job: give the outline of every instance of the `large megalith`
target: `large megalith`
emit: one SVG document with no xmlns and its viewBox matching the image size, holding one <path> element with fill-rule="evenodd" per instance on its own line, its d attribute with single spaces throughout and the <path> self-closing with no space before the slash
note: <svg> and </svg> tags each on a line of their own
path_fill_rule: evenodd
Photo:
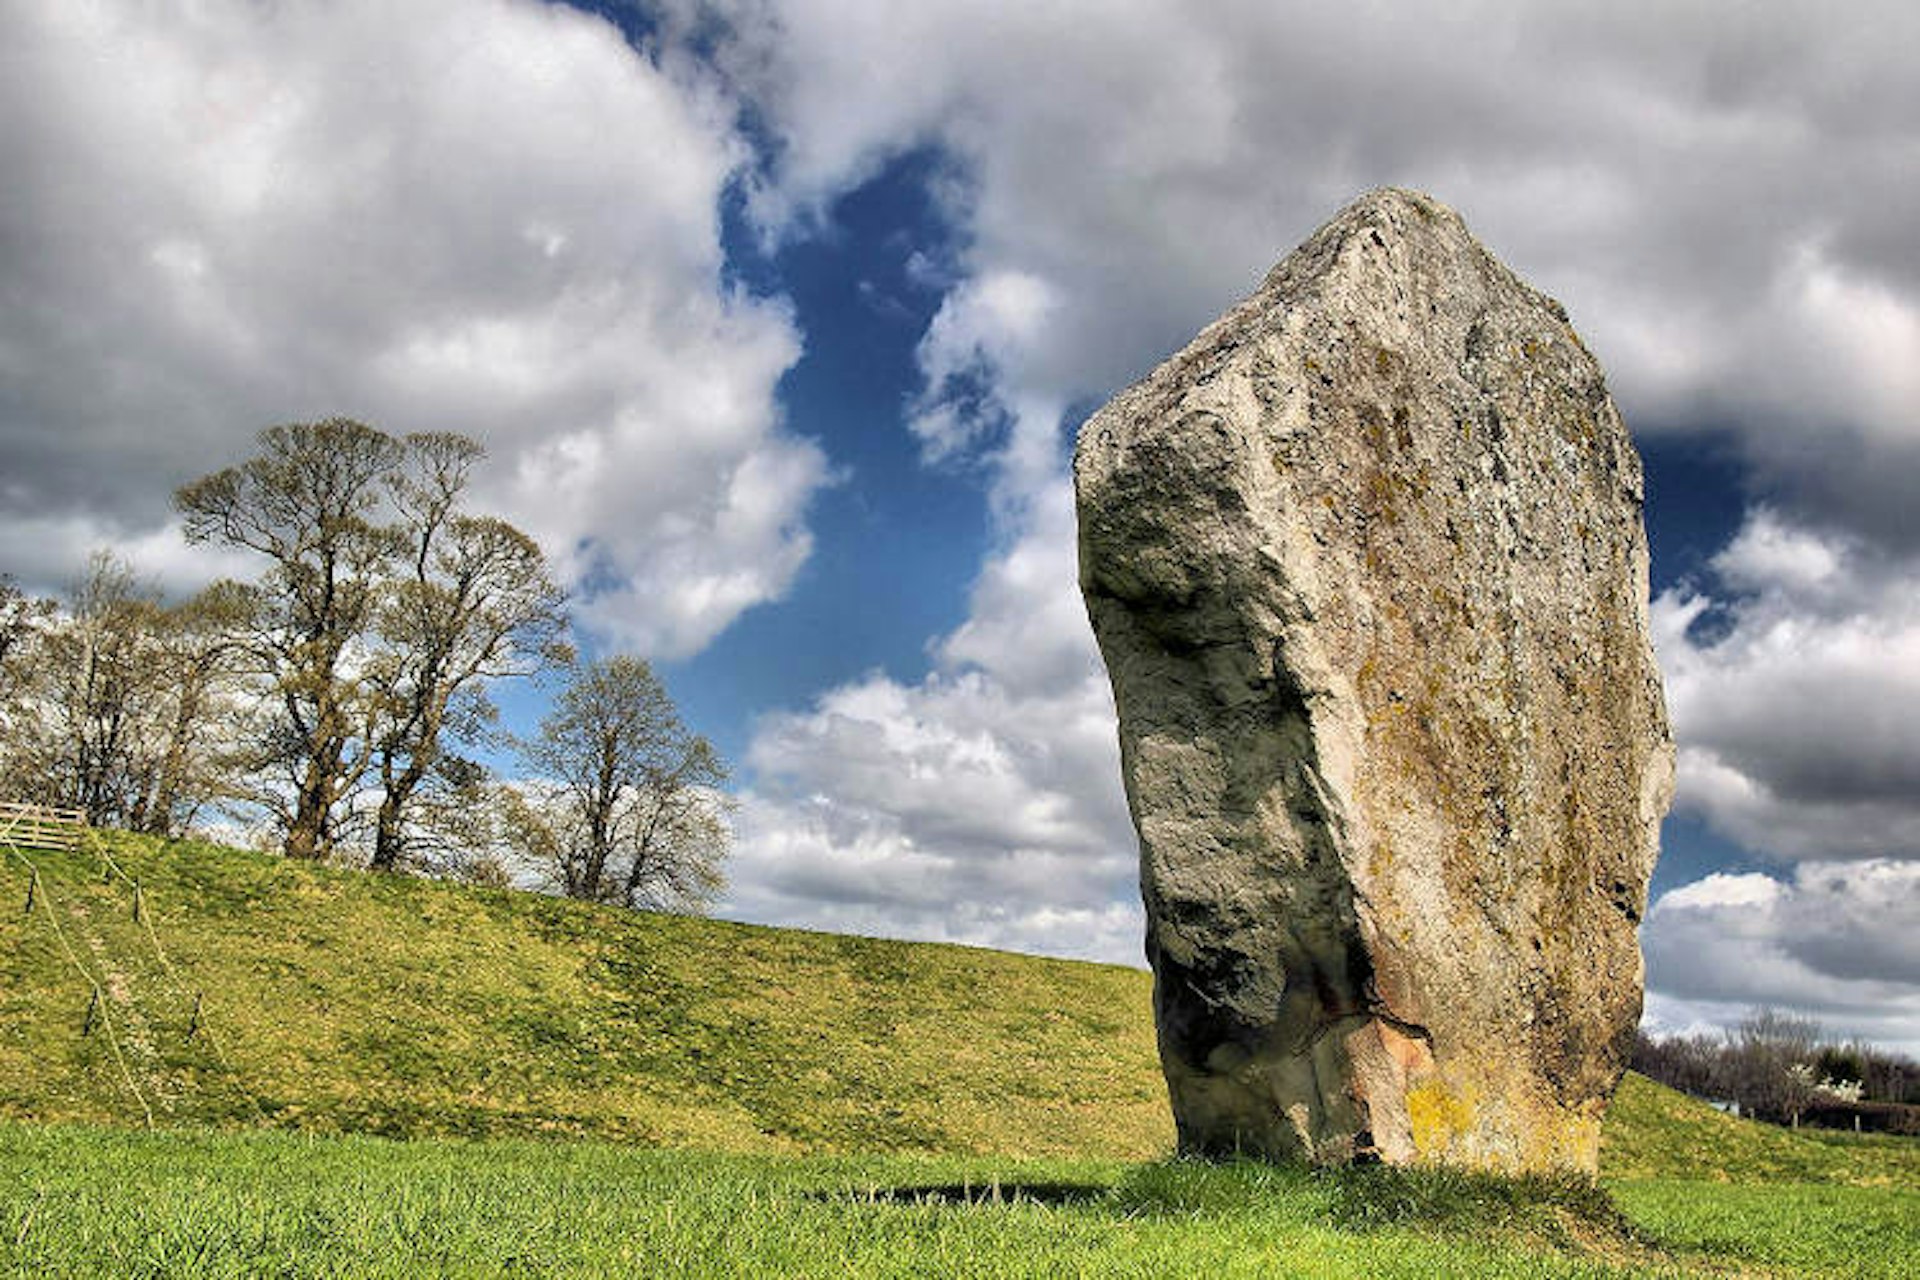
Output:
<svg viewBox="0 0 1920 1280">
<path fill-rule="evenodd" d="M 1595 1170 L 1601 1116 L 1624 1068 L 1642 1003 L 1637 931 L 1671 788 L 1672 748 L 1647 623 L 1648 570 L 1639 461 L 1598 367 L 1559 307 L 1496 261 L 1450 209 L 1419 193 L 1384 189 L 1356 201 L 1281 263 L 1254 294 L 1082 426 L 1075 461 L 1083 592 L 1116 695 L 1126 790 L 1139 838 L 1160 1051 L 1184 1151 L 1334 1161 L 1446 1162 L 1506 1170 Z"/>
</svg>

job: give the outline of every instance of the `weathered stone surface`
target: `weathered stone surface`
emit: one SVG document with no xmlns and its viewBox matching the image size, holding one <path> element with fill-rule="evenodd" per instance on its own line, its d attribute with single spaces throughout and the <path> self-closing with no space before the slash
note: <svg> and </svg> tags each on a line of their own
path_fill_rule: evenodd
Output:
<svg viewBox="0 0 1920 1280">
<path fill-rule="evenodd" d="M 1671 787 L 1672 749 L 1647 628 L 1648 574 L 1639 461 L 1598 368 L 1555 302 L 1523 284 L 1473 239 L 1456 213 L 1422 194 L 1385 189 L 1351 205 L 1275 269 L 1256 293 L 1084 424 L 1076 456 L 1082 587 L 1117 697 L 1127 792 L 1140 840 L 1161 1052 L 1183 1149 L 1330 1160 L 1440 1161 L 1497 1168 L 1594 1170 L 1600 1118 L 1622 1071 L 1640 1009 L 1642 969 L 1636 933 Z"/>
</svg>

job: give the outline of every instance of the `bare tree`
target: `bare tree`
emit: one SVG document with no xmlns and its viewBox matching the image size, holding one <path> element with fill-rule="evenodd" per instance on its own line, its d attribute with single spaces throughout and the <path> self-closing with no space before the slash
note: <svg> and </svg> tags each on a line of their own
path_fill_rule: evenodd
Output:
<svg viewBox="0 0 1920 1280">
<path fill-rule="evenodd" d="M 1856 1039 L 1848 1047 L 1860 1063 L 1862 1080 L 1869 1097 L 1902 1104 L 1920 1103 L 1920 1065 L 1908 1056 L 1879 1048 Z"/>
<path fill-rule="evenodd" d="M 559 888 L 569 896 L 641 907 L 691 910 L 711 900 L 725 885 L 721 868 L 730 844 L 722 787 L 727 768 L 708 741 L 686 729 L 668 693 L 644 660 L 619 656 L 582 667 L 559 695 L 535 737 L 520 748 L 534 780 L 505 794 L 504 823 L 509 846 L 547 867 Z"/>
<path fill-rule="evenodd" d="M 30 799 L 38 794 L 45 779 L 35 745 L 42 723 L 33 708 L 37 649 L 42 645 L 54 613 L 54 601 L 27 596 L 8 577 L 0 576 L 0 799 Z"/>
<path fill-rule="evenodd" d="M 251 701 L 239 682 L 244 669 L 243 624 L 252 606 L 244 592 L 231 583 L 216 583 L 185 603 L 157 612 L 149 648 L 149 675 L 158 682 L 157 719 L 141 771 L 141 783 L 127 816 L 128 825 L 138 831 L 165 836 L 182 834 L 208 805 L 236 795 L 230 779 L 242 760 L 231 744 L 235 731 L 249 719 Z"/>
<path fill-rule="evenodd" d="M 1808 1099 L 1793 1069 L 1811 1063 L 1822 1033 L 1817 1021 L 1765 1007 L 1752 1010 L 1728 1034 L 1727 1069 L 1731 1076 L 1729 1092 L 1749 1110 L 1776 1120 L 1796 1118 Z"/>
<path fill-rule="evenodd" d="M 14 585 L 12 578 L 0 577 L 0 800 L 26 800 L 36 795 L 43 781 L 33 742 L 40 720 L 33 710 L 33 675 L 36 651 L 46 636 L 46 627 L 54 615 L 54 603 L 32 597 Z"/>
<path fill-rule="evenodd" d="M 64 611 L 42 610 L 30 644 L 17 660 L 6 745 L 11 792 L 84 810 L 92 824 L 124 826 L 163 835 L 177 833 L 221 790 L 209 728 L 214 716 L 230 714 L 227 656 L 232 649 L 223 592 L 213 590 L 178 607 L 169 607 L 120 560 L 104 550 L 95 554 Z"/>
<path fill-rule="evenodd" d="M 7 697 L 10 686 L 10 673 L 52 614 L 53 602 L 28 596 L 20 590 L 9 576 L 0 575 L 0 698 Z"/>
<path fill-rule="evenodd" d="M 87 573 L 74 587 L 70 612 L 48 633 L 35 678 L 43 720 L 44 777 L 52 803 L 83 809 L 91 823 L 103 825 L 123 820 L 137 791 L 141 738 L 152 717 L 153 690 L 144 677 L 160 605 L 151 593 L 139 588 L 128 565 L 102 550 L 92 556 Z"/>
<path fill-rule="evenodd" d="M 409 466 L 393 485 L 407 543 L 407 559 L 390 587 L 376 624 L 380 646 L 367 675 L 378 694 L 373 742 L 381 789 L 371 864 L 388 871 L 400 865 L 410 837 L 409 822 L 424 788 L 437 782 L 456 796 L 475 784 L 470 763 L 444 754 L 448 738 L 472 741 L 495 716 L 484 686 L 494 679 L 529 675 L 570 657 L 560 640 L 565 628 L 564 593 L 554 582 L 538 544 L 504 520 L 462 514 L 458 508 L 470 468 L 483 456 L 479 446 L 463 437 L 442 434 L 408 436 Z"/>
<path fill-rule="evenodd" d="M 1719 1081 L 1723 1046 L 1722 1039 L 1705 1033 L 1654 1038 L 1642 1031 L 1637 1033 L 1631 1065 L 1636 1070 L 1663 1084 L 1696 1096 L 1717 1097 L 1716 1087 Z"/>
<path fill-rule="evenodd" d="M 1920 1091 L 1913 1087 L 1920 1075 L 1911 1059 L 1857 1039 L 1844 1043 L 1822 1042 L 1817 1022 L 1761 1007 L 1751 1010 L 1735 1028 L 1718 1036 L 1699 1033 L 1659 1038 L 1638 1034 L 1632 1066 L 1657 1081 L 1697 1096 L 1734 1100 L 1747 1115 L 1792 1124 L 1805 1115 L 1823 1116 L 1821 1124 L 1865 1116 L 1872 1127 L 1897 1132 L 1920 1132 Z"/>
<path fill-rule="evenodd" d="M 190 542 L 213 541 L 253 551 L 267 559 L 265 582 L 248 588 L 250 644 L 271 672 L 278 714 L 260 763 L 284 767 L 293 786 L 290 804 L 266 793 L 259 797 L 278 811 L 287 856 L 318 859 L 333 853 L 338 808 L 359 780 L 368 762 L 368 701 L 353 668 L 380 602 L 380 580 L 403 544 L 397 529 L 379 519 L 387 481 L 404 456 L 401 443 L 355 421 L 331 418 L 322 422 L 271 427 L 259 434 L 260 455 L 182 487 L 174 496 Z"/>
</svg>

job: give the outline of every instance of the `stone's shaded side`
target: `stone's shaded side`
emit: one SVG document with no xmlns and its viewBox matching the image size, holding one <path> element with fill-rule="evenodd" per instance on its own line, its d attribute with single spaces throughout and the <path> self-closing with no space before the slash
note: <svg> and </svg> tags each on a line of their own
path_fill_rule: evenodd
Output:
<svg viewBox="0 0 1920 1280">
<path fill-rule="evenodd" d="M 1671 787 L 1672 751 L 1647 625 L 1648 571 L 1639 462 L 1598 367 L 1558 307 L 1495 261 L 1451 210 L 1418 193 L 1385 189 L 1350 206 L 1275 269 L 1256 293 L 1083 425 L 1075 458 L 1082 587 L 1117 699 L 1127 794 L 1139 837 L 1160 1048 L 1183 1150 L 1318 1160 L 1440 1161 L 1510 1170 L 1595 1170 L 1600 1118 L 1624 1067 L 1640 1009 L 1642 968 L 1636 934 Z"/>
</svg>

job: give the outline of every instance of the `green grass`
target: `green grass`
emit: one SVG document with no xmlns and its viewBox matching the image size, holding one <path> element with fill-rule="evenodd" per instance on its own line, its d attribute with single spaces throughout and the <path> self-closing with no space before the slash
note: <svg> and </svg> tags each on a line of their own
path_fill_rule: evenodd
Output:
<svg viewBox="0 0 1920 1280">
<path fill-rule="evenodd" d="M 28 862 L 0 861 L 0 1275 L 689 1275 L 1590 1276 L 1633 1273 L 1903 1276 L 1920 1273 L 1920 1142 L 1789 1132 L 1732 1118 L 1630 1075 L 1603 1134 L 1602 1187 L 1379 1168 L 1329 1172 L 1166 1161 L 1172 1135 L 1153 1049 L 1146 975 L 1123 968 L 615 911 L 556 900 L 318 868 L 209 846 L 109 837 L 107 853 L 29 854 L 41 877 L 27 915 Z M 96 982 L 106 1015 L 81 1034 Z M 189 1036 L 197 994 L 204 1025 Z"/>
<path fill-rule="evenodd" d="M 732 1156 L 637 1150 L 596 1142 L 317 1139 L 275 1134 L 144 1134 L 120 1130 L 0 1126 L 0 1266 L 20 1275 L 369 1276 L 571 1274 L 742 1276 L 1447 1276 L 1596 1276 L 1661 1256 L 1620 1236 L 1592 1255 L 1559 1252 L 1560 1237 L 1614 1230 L 1557 1190 L 1479 1197 L 1475 1185 L 1443 1187 L 1404 1206 L 1351 1179 L 1271 1168 L 1101 1162 L 990 1162 L 974 1159 Z"/>
<path fill-rule="evenodd" d="M 1723 1114 L 1699 1101 L 1629 1073 L 1616 1094 L 1603 1130 L 1601 1172 L 1607 1181 L 1686 1180 L 1720 1183 L 1826 1183 L 1868 1188 L 1920 1189 L 1920 1140 L 1900 1136 L 1785 1129 Z"/>
<path fill-rule="evenodd" d="M 1903 1188 L 1796 1184 L 1725 1185 L 1665 1180 L 1619 1184 L 1611 1190 L 1616 1203 L 1639 1227 L 1674 1250 L 1727 1263 L 1755 1264 L 1794 1273 L 1907 1280 L 1920 1272 L 1920 1193 L 1911 1182 Z"/>
<path fill-rule="evenodd" d="M 1920 1198 L 1910 1189 L 1631 1182 L 1607 1192 L 1577 1183 L 1521 1182 L 1438 1171 L 1353 1170 L 1325 1172 L 1263 1166 L 902 1156 L 753 1156 L 642 1149 L 598 1141 L 391 1139 L 270 1133 L 160 1132 L 0 1123 L 0 1276 L 206 1276 L 640 1275 L 657 1276 L 1573 1276 L 1739 1274 L 1908 1277 L 1920 1259 Z"/>
</svg>

